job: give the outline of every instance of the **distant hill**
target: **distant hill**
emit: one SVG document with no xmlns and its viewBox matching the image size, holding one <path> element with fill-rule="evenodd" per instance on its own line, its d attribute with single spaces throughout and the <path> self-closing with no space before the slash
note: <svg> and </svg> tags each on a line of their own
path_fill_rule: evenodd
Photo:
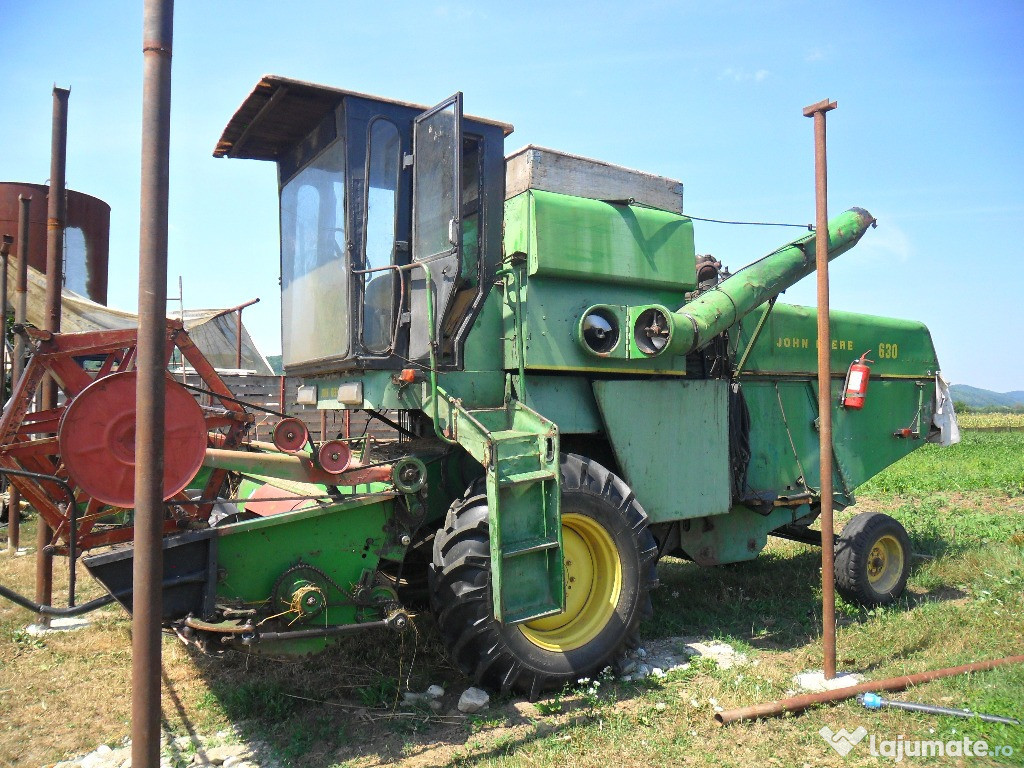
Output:
<svg viewBox="0 0 1024 768">
<path fill-rule="evenodd" d="M 267 360 L 270 365 L 272 370 L 275 375 L 283 375 L 282 355 L 268 355 Z"/>
<path fill-rule="evenodd" d="M 955 384 L 950 387 L 953 400 L 973 408 L 1024 408 L 1024 391 L 1015 391 L 1004 393 L 999 393 L 962 384 Z"/>
</svg>

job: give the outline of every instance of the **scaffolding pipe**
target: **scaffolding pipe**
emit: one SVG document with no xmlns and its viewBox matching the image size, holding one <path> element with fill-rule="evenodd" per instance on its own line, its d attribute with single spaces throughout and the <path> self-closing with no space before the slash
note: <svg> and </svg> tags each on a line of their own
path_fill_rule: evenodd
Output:
<svg viewBox="0 0 1024 768">
<path fill-rule="evenodd" d="M 1003 665 L 1024 663 L 1024 655 L 1017 655 L 903 676 L 871 681 L 820 693 L 800 695 L 777 701 L 730 710 L 716 714 L 714 719 L 720 726 L 735 722 L 777 716 L 789 713 L 798 713 L 817 704 L 837 702 L 852 698 L 862 693 L 882 691 L 901 691 L 911 686 L 946 677 L 975 672 L 986 671 Z"/>
<path fill-rule="evenodd" d="M 16 324 L 24 324 L 26 320 L 27 306 L 27 283 L 29 240 L 29 211 L 31 198 L 19 194 L 19 208 L 17 254 L 17 272 L 15 284 L 15 295 L 14 318 Z M 10 483 L 8 490 L 9 523 L 8 532 L 8 550 L 11 555 L 17 554 L 20 543 L 20 493 L 14 485 Z M 21 377 L 24 364 L 25 342 L 22 334 L 15 334 L 14 341 L 12 365 L 12 390 Z"/>
<path fill-rule="evenodd" d="M 136 363 L 138 373 L 136 394 L 137 412 L 135 469 L 135 512 L 132 615 L 132 764 L 141 768 L 155 768 L 160 762 L 162 569 L 162 536 L 164 523 L 163 486 L 166 337 L 169 166 L 173 0 L 143 0 L 143 114 L 142 137 L 139 278 L 139 326 Z"/>
<path fill-rule="evenodd" d="M 822 542 L 832 542 L 834 537 L 832 449 L 831 342 L 829 301 L 827 184 L 826 113 L 836 108 L 837 104 L 826 99 L 803 109 L 804 116 L 813 118 L 815 149 L 817 319 L 817 359 L 821 532 Z M 828 681 L 836 677 L 836 640 L 834 574 L 834 546 L 822 546 L 822 602 L 824 677 Z"/>
<path fill-rule="evenodd" d="M 63 254 L 66 219 L 66 167 L 67 129 L 69 90 L 54 86 L 51 145 L 51 163 L 47 207 L 46 284 L 43 324 L 46 331 L 59 332 L 61 328 L 61 295 L 63 272 Z M 52 600 L 52 554 L 49 548 L 53 533 L 40 516 L 37 529 L 36 580 L 36 603 L 50 604 Z M 43 381 L 40 410 L 49 410 L 57 407 L 57 384 L 50 376 Z M 48 623 L 48 617 L 40 616 L 40 623 Z"/>
<path fill-rule="evenodd" d="M 6 377 L 7 357 L 6 352 L 7 322 L 8 303 L 7 299 L 8 275 L 10 248 L 15 238 L 9 234 L 4 234 L 0 243 L 0 260 L 2 260 L 2 272 L 0 272 L 0 403 L 7 401 Z"/>
</svg>

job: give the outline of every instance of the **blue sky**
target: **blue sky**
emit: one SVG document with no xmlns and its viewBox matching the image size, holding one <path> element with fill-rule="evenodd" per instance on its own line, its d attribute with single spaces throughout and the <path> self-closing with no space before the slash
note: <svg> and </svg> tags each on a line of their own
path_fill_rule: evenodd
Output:
<svg viewBox="0 0 1024 768">
<path fill-rule="evenodd" d="M 187 306 L 230 306 L 259 295 L 263 302 L 246 312 L 246 323 L 266 353 L 279 352 L 276 181 L 272 164 L 211 158 L 223 126 L 262 74 L 273 73 L 432 105 L 456 90 L 464 91 L 467 111 L 515 124 L 506 151 L 532 142 L 681 179 L 686 187 L 685 207 L 693 216 L 795 222 L 813 221 L 812 133 L 801 107 L 827 97 L 840 104 L 829 116 L 830 206 L 833 214 L 855 204 L 869 209 L 880 221 L 856 249 L 832 264 L 832 307 L 922 320 L 930 326 L 945 374 L 954 381 L 999 390 L 1024 389 L 1024 364 L 1018 342 L 1024 327 L 1024 153 L 1021 149 L 1024 119 L 1024 2 L 919 2 L 887 3 L 775 2 L 487 3 L 205 2 L 178 0 L 175 21 L 172 123 L 170 269 L 173 295 L 181 273 Z M 0 180 L 45 183 L 49 169 L 51 85 L 71 86 L 68 185 L 111 203 L 110 304 L 128 309 L 136 307 L 141 86 L 141 2 L 0 2 Z M 799 233 L 795 230 L 696 223 L 697 247 L 736 268 Z M 813 280 L 788 290 L 785 301 L 814 304 Z"/>
</svg>

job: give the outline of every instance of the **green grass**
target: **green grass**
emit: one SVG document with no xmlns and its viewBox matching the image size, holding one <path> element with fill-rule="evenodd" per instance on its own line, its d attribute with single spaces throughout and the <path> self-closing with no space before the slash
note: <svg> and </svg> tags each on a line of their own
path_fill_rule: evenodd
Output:
<svg viewBox="0 0 1024 768">
<path fill-rule="evenodd" d="M 859 490 L 860 495 L 888 496 L 897 495 L 916 495 L 938 492 L 970 492 L 986 490 L 1012 497 L 1024 496 L 1024 432 L 983 433 L 966 430 L 962 434 L 962 439 L 959 444 L 945 448 L 932 444 L 926 444 L 872 479 Z"/>
</svg>

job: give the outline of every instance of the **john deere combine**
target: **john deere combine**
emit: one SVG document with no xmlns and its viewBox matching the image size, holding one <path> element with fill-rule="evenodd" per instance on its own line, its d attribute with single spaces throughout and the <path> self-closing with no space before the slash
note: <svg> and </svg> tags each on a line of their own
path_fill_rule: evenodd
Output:
<svg viewBox="0 0 1024 768">
<path fill-rule="evenodd" d="M 164 615 L 168 627 L 205 648 L 243 647 L 275 653 L 315 651 L 341 634 L 369 627 L 403 628 L 419 598 L 426 598 L 453 659 L 481 684 L 536 693 L 611 663 L 649 609 L 659 556 L 674 554 L 708 566 L 755 558 L 770 534 L 818 543 L 819 483 L 814 311 L 777 302 L 778 294 L 813 271 L 815 238 L 828 235 L 831 258 L 852 249 L 875 220 L 856 207 L 728 277 L 713 258 L 697 257 L 678 182 L 531 146 L 506 159 L 503 144 L 512 126 L 463 115 L 461 93 L 430 109 L 276 77 L 263 78 L 220 137 L 215 156 L 275 161 L 279 178 L 283 349 L 287 374 L 304 378 L 298 400 L 322 409 L 366 410 L 394 427 L 396 440 L 339 439 L 315 446 L 299 421 L 284 420 L 270 445 L 247 440 L 248 415 L 191 347 L 181 327 L 168 325 L 168 342 L 188 352 L 216 406 L 203 406 L 169 380 L 169 453 Z M 10 478 L 49 520 L 59 552 L 117 544 L 82 558 L 87 568 L 126 606 L 131 588 L 130 437 L 133 433 L 132 338 L 82 341 L 36 333 L 33 365 L 58 377 L 68 399 L 58 412 L 26 415 L 31 382 L 18 389 L 0 424 L 0 466 L 20 472 Z M 927 440 L 949 438 L 935 424 L 936 411 L 948 409 L 930 335 L 920 323 L 833 311 L 832 385 L 835 505 L 853 505 L 856 487 Z M 881 514 L 854 517 L 836 541 L 838 587 L 847 597 L 871 604 L 892 602 L 906 586 L 910 545 L 901 525 Z M 61 482 L 77 501 L 62 504 Z"/>
</svg>

